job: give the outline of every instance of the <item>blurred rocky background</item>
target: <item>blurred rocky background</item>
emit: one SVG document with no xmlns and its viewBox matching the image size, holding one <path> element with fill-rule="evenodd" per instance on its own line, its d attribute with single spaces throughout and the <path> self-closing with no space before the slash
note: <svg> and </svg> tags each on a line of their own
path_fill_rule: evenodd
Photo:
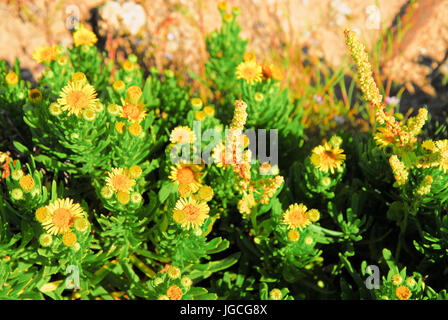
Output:
<svg viewBox="0 0 448 320">
<path fill-rule="evenodd" d="M 243 29 L 242 37 L 250 39 L 249 49 L 262 58 L 274 55 L 281 58 L 294 57 L 297 51 L 305 52 L 323 59 L 333 68 L 338 68 L 346 55 L 343 31 L 347 26 L 357 31 L 371 51 L 382 37 L 384 43 L 392 42 L 381 62 L 382 78 L 404 86 L 409 97 L 414 99 L 413 103 L 432 103 L 440 108 L 447 97 L 438 91 L 445 87 L 448 76 L 447 49 L 448 45 L 448 0 L 233 0 L 228 0 L 229 7 L 241 7 L 239 19 Z M 201 73 L 202 62 L 207 58 L 204 41 L 206 34 L 219 27 L 221 23 L 216 0 L 167 0 L 123 1 L 86 0 L 82 1 L 66 0 L 49 0 L 23 1 L 0 0 L 0 58 L 12 63 L 19 56 L 23 70 L 36 79 L 42 71 L 41 67 L 30 58 L 33 50 L 41 45 L 59 44 L 70 45 L 73 26 L 79 21 L 84 22 L 100 36 L 99 45 L 120 63 L 131 52 L 137 53 L 142 64 L 149 67 L 154 65 L 161 69 L 170 68 L 186 74 L 185 70 Z M 385 37 L 385 29 L 396 35 L 392 40 Z"/>
</svg>

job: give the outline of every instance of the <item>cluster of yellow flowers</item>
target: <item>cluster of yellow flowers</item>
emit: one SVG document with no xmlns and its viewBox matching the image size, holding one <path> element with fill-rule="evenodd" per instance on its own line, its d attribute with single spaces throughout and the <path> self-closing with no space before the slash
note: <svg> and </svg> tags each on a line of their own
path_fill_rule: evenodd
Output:
<svg viewBox="0 0 448 320">
<path fill-rule="evenodd" d="M 175 221 L 187 230 L 191 228 L 198 230 L 209 216 L 208 214 L 210 209 L 207 203 L 213 199 L 214 193 L 213 189 L 209 186 L 202 184 L 202 178 L 201 180 L 203 165 L 189 164 L 181 162 L 172 166 L 169 177 L 170 180 L 178 185 L 178 192 L 180 197 L 176 203 L 172 216 Z"/>
<path fill-rule="evenodd" d="M 136 180 L 142 176 L 142 168 L 138 165 L 133 165 L 128 168 L 112 168 L 105 180 L 106 184 L 101 190 L 102 196 L 106 199 L 110 199 L 115 194 L 118 202 L 125 205 L 131 202 L 135 204 L 139 204 L 142 200 L 141 194 L 137 192 L 134 192 L 133 188 L 136 184 Z"/>
<path fill-rule="evenodd" d="M 83 232 L 88 231 L 90 225 L 86 217 L 86 213 L 85 212 L 78 203 L 74 203 L 72 199 L 68 198 L 63 199 L 58 199 L 46 206 L 38 208 L 35 213 L 36 220 L 41 223 L 46 232 L 40 236 L 39 241 L 42 246 L 49 247 L 53 242 L 53 236 L 62 235 L 62 241 L 66 246 L 75 248 L 75 250 L 79 250 L 80 247 L 77 236 L 74 231 Z"/>
<path fill-rule="evenodd" d="M 398 185 L 404 185 L 407 181 L 409 169 L 420 168 L 437 167 L 445 172 L 448 167 L 448 147 L 447 140 L 434 141 L 428 140 L 422 143 L 421 148 L 427 151 L 424 155 L 415 156 L 415 151 L 418 150 L 417 138 L 428 118 L 428 111 L 423 108 L 419 109 L 418 114 L 414 117 L 408 119 L 407 124 L 397 121 L 394 116 L 387 113 L 377 86 L 372 75 L 372 68 L 369 62 L 365 47 L 359 40 L 353 31 L 345 29 L 346 41 L 351 55 L 357 67 L 360 85 L 360 87 L 365 97 L 375 108 L 377 122 L 385 127 L 380 127 L 374 137 L 377 144 L 381 147 L 392 146 L 395 154 L 390 157 L 389 161 L 394 175 Z M 422 188 L 417 193 L 422 195 L 428 193 L 433 180 L 426 178 L 422 183 Z"/>
<path fill-rule="evenodd" d="M 391 279 L 393 285 L 396 286 L 395 292 L 395 296 L 400 300 L 407 300 L 411 297 L 412 293 L 410 289 L 411 287 L 411 289 L 415 288 L 415 287 L 417 283 L 413 277 L 408 277 L 404 283 L 403 278 L 399 273 L 394 275 L 393 275 Z"/>
<path fill-rule="evenodd" d="M 18 200 L 22 200 L 27 193 L 33 198 L 41 192 L 40 188 L 32 174 L 25 174 L 21 169 L 17 169 L 12 171 L 11 175 L 12 181 L 14 181 L 19 185 L 11 190 L 11 195 L 13 199 Z M 9 166 L 9 161 L 7 161 L 8 167 L 7 173 L 10 171 Z"/>
<path fill-rule="evenodd" d="M 283 213 L 282 218 L 283 223 L 286 224 L 288 229 L 290 229 L 288 236 L 289 240 L 294 242 L 299 240 L 300 236 L 299 230 L 301 231 L 313 222 L 317 222 L 320 218 L 320 212 L 316 209 L 309 209 L 303 204 L 299 204 L 295 203 L 295 204 L 290 205 L 288 209 Z M 309 239 L 305 239 L 307 244 L 311 244 L 313 241 L 312 237 Z"/>
<path fill-rule="evenodd" d="M 238 79 L 244 79 L 248 84 L 252 85 L 256 82 L 260 82 L 264 79 L 268 79 L 271 78 L 277 81 L 282 81 L 284 78 L 284 71 L 279 67 L 271 63 L 258 64 L 256 58 L 255 54 L 252 52 L 246 52 L 243 57 L 244 61 L 237 66 L 236 75 Z"/>
<path fill-rule="evenodd" d="M 137 86 L 130 86 L 126 92 L 126 98 L 122 102 L 122 106 L 115 104 L 110 104 L 107 109 L 110 114 L 114 116 L 119 116 L 127 122 L 119 121 L 115 124 L 115 130 L 122 135 L 125 131 L 126 126 L 130 134 L 133 136 L 141 138 L 145 135 L 144 131 L 140 123 L 146 118 L 146 112 L 145 107 L 143 103 L 142 93 L 142 89 Z"/>
</svg>

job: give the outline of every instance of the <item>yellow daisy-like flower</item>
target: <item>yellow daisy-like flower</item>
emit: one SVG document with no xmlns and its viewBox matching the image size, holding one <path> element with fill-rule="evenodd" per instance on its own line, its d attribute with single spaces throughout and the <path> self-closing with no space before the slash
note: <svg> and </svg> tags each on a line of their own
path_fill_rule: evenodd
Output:
<svg viewBox="0 0 448 320">
<path fill-rule="evenodd" d="M 381 147 L 385 147 L 389 145 L 392 145 L 400 141 L 397 141 L 396 136 L 392 131 L 386 128 L 381 127 L 377 129 L 379 130 L 378 131 L 374 136 L 374 140 L 376 141 L 377 145 Z"/>
<path fill-rule="evenodd" d="M 256 61 L 256 57 L 255 53 L 251 51 L 252 52 L 245 52 L 243 56 L 243 60 L 247 62 L 248 61 Z"/>
<path fill-rule="evenodd" d="M 198 199 L 204 201 L 208 202 L 209 201 L 213 198 L 214 194 L 214 192 L 212 188 L 210 186 L 204 185 L 199 190 L 197 194 Z"/>
<path fill-rule="evenodd" d="M 117 199 L 120 203 L 125 205 L 125 204 L 129 203 L 130 199 L 131 199 L 130 194 L 131 193 L 119 191 L 117 193 Z"/>
<path fill-rule="evenodd" d="M 141 167 L 138 165 L 132 165 L 129 169 L 129 173 L 132 178 L 139 178 L 143 172 Z"/>
<path fill-rule="evenodd" d="M 89 225 L 89 224 L 88 220 L 84 217 L 81 217 L 74 219 L 73 224 L 74 228 L 78 231 L 80 232 L 84 232 L 88 229 Z"/>
<path fill-rule="evenodd" d="M 130 86 L 127 90 L 127 97 L 130 101 L 135 102 L 136 102 L 141 98 L 142 94 L 142 90 L 140 87 L 136 86 Z"/>
<path fill-rule="evenodd" d="M 94 32 L 93 32 L 89 30 L 84 27 L 80 27 L 77 31 L 73 33 L 73 40 L 75 44 L 75 46 L 79 46 L 84 45 L 91 46 L 95 44 L 98 40 L 97 37 Z"/>
<path fill-rule="evenodd" d="M 166 294 L 169 298 L 171 300 L 179 300 L 182 298 L 183 294 L 181 288 L 176 285 L 171 285 L 167 290 L 167 294 Z"/>
<path fill-rule="evenodd" d="M 192 194 L 192 190 L 190 186 L 185 184 L 179 184 L 178 188 L 178 192 L 181 197 L 187 197 L 191 195 Z"/>
<path fill-rule="evenodd" d="M 32 54 L 32 59 L 36 61 L 37 63 L 50 62 L 57 59 L 57 58 L 59 54 L 59 50 L 57 46 L 41 46 L 34 50 Z"/>
<path fill-rule="evenodd" d="M 173 219 L 183 227 L 186 227 L 187 229 L 194 228 L 196 229 L 201 226 L 208 217 L 208 214 L 210 209 L 208 205 L 204 202 L 198 201 L 192 198 L 180 198 L 176 203 L 175 207 L 173 211 Z"/>
<path fill-rule="evenodd" d="M 196 120 L 200 121 L 204 121 L 206 119 L 206 115 L 203 111 L 199 110 L 200 111 L 196 111 L 194 115 Z"/>
<path fill-rule="evenodd" d="M 115 125 L 115 129 L 118 133 L 122 133 L 124 132 L 125 124 L 124 122 L 117 122 Z"/>
<path fill-rule="evenodd" d="M 107 110 L 110 114 L 116 116 L 114 115 L 118 115 L 121 111 L 121 107 L 119 105 L 115 104 L 109 104 L 107 108 Z"/>
<path fill-rule="evenodd" d="M 293 242 L 295 242 L 299 240 L 300 239 L 300 235 L 298 231 L 295 229 L 293 229 L 288 232 L 288 239 Z"/>
<path fill-rule="evenodd" d="M 42 93 L 39 89 L 35 88 L 37 89 L 32 89 L 30 90 L 28 95 L 31 102 L 37 102 L 41 100 L 42 98 Z"/>
<path fill-rule="evenodd" d="M 19 183 L 22 189 L 27 192 L 31 191 L 34 187 L 35 186 L 35 182 L 32 176 L 29 175 L 25 175 L 20 178 Z"/>
<path fill-rule="evenodd" d="M 307 212 L 307 208 L 305 205 L 301 204 L 293 204 L 289 206 L 289 207 L 283 214 L 283 222 L 287 225 L 289 229 L 294 229 L 299 228 L 300 230 L 310 224 L 311 224 L 311 222 L 308 217 Z"/>
<path fill-rule="evenodd" d="M 15 72 L 11 71 L 6 75 L 5 80 L 7 83 L 7 84 L 12 86 L 17 84 L 19 80 L 19 78 L 18 76 Z"/>
<path fill-rule="evenodd" d="M 128 72 L 134 70 L 135 66 L 135 64 L 128 60 L 126 60 L 122 65 L 123 70 L 124 70 Z"/>
<path fill-rule="evenodd" d="M 411 294 L 411 293 L 410 289 L 406 286 L 400 285 L 402 286 L 397 287 L 395 291 L 396 297 L 400 300 L 407 300 L 410 298 Z"/>
<path fill-rule="evenodd" d="M 129 174 L 128 170 L 126 170 L 122 168 L 112 168 L 112 171 L 108 173 L 108 177 L 106 179 L 106 184 L 109 188 L 115 192 L 119 192 L 130 193 L 133 187 L 136 183 L 136 182 Z"/>
<path fill-rule="evenodd" d="M 42 208 L 38 208 L 35 213 L 36 220 L 37 220 L 41 223 L 47 222 L 51 220 L 52 216 L 50 212 L 47 207 L 40 207 Z"/>
<path fill-rule="evenodd" d="M 76 243 L 77 239 L 77 236 L 72 232 L 68 232 L 64 234 L 62 238 L 62 242 L 67 246 L 71 247 L 72 246 Z"/>
<path fill-rule="evenodd" d="M 53 243 L 53 239 L 52 235 L 45 233 L 43 233 L 39 238 L 39 242 L 43 247 L 47 247 L 51 245 Z"/>
<path fill-rule="evenodd" d="M 180 268 L 172 266 L 168 269 L 167 273 L 168 275 L 171 279 L 176 279 L 180 277 L 181 276 L 181 272 Z"/>
<path fill-rule="evenodd" d="M 270 295 L 271 299 L 276 300 L 281 300 L 283 295 L 280 289 L 276 288 L 272 290 L 271 289 Z"/>
<path fill-rule="evenodd" d="M 203 110 L 204 113 L 208 116 L 214 116 L 215 112 L 215 109 L 213 107 L 209 106 L 205 106 Z"/>
<path fill-rule="evenodd" d="M 125 103 L 121 110 L 120 116 L 127 119 L 130 122 L 140 122 L 145 119 L 146 115 L 146 111 L 144 109 L 143 105 L 139 104 Z"/>
<path fill-rule="evenodd" d="M 132 123 L 129 127 L 129 131 L 132 135 L 137 137 L 141 135 L 143 131 L 143 130 L 141 126 L 138 122 L 134 122 L 136 123 Z"/>
<path fill-rule="evenodd" d="M 63 111 L 69 111 L 68 115 L 74 114 L 79 117 L 84 109 L 94 109 L 96 104 L 100 101 L 96 98 L 97 94 L 93 86 L 86 81 L 69 81 L 67 85 L 61 90 L 60 97 L 57 101 L 61 106 Z"/>
<path fill-rule="evenodd" d="M 343 153 L 343 149 L 333 146 L 328 143 L 323 144 L 325 145 L 320 145 L 314 148 L 312 152 L 311 159 L 312 164 L 318 169 L 323 172 L 327 172 L 329 171 L 333 174 L 335 169 L 339 169 L 343 163 L 346 157 Z"/>
<path fill-rule="evenodd" d="M 171 167 L 171 171 L 169 177 L 173 182 L 177 182 L 181 185 L 187 185 L 191 188 L 192 192 L 196 192 L 200 188 L 201 184 L 200 174 L 198 165 L 193 165 L 187 164 L 179 163 Z"/>
<path fill-rule="evenodd" d="M 173 129 L 170 135 L 170 139 L 171 143 L 192 144 L 195 138 L 194 132 L 189 128 L 190 127 L 185 126 L 180 126 Z"/>
<path fill-rule="evenodd" d="M 112 86 L 116 91 L 120 91 L 124 90 L 125 86 L 125 83 L 121 80 L 117 80 L 113 82 Z"/>
<path fill-rule="evenodd" d="M 41 223 L 48 233 L 53 235 L 62 234 L 69 232 L 73 224 L 74 219 L 85 216 L 85 212 L 78 203 L 73 203 L 73 200 L 69 198 L 63 199 L 58 199 L 45 207 L 50 211 L 51 219 Z"/>
<path fill-rule="evenodd" d="M 246 80 L 247 83 L 251 85 L 255 82 L 261 82 L 262 80 L 262 68 L 261 66 L 257 64 L 257 62 L 253 60 L 248 60 L 250 61 L 241 62 L 243 63 L 239 64 L 236 71 L 237 79 L 242 79 Z"/>
</svg>

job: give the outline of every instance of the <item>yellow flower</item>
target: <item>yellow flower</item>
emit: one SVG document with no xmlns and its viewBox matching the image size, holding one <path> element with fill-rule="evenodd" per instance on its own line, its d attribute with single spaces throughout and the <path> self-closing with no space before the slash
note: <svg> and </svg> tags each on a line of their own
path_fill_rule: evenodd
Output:
<svg viewBox="0 0 448 320">
<path fill-rule="evenodd" d="M 28 95 L 31 102 L 37 102 L 41 100 L 42 98 L 42 94 L 40 90 L 36 88 L 37 89 L 34 89 L 30 90 Z"/>
<path fill-rule="evenodd" d="M 187 197 L 191 195 L 192 194 L 192 190 L 190 186 L 186 184 L 179 184 L 178 188 L 178 192 L 181 198 L 182 197 Z"/>
<path fill-rule="evenodd" d="M 176 279 L 180 277 L 181 276 L 181 272 L 180 268 L 172 266 L 170 266 L 167 272 L 168 276 L 172 279 Z"/>
<path fill-rule="evenodd" d="M 204 121 L 206 118 L 206 114 L 202 111 L 196 111 L 194 117 L 195 115 L 195 119 L 199 121 Z"/>
<path fill-rule="evenodd" d="M 30 191 L 34 188 L 35 184 L 35 182 L 32 176 L 28 175 L 27 175 L 20 178 L 19 183 L 21 187 L 25 192 L 29 192 Z"/>
<path fill-rule="evenodd" d="M 181 288 L 176 285 L 171 285 L 167 290 L 166 296 L 167 295 L 168 296 L 170 300 L 179 300 L 182 298 L 183 294 Z"/>
<path fill-rule="evenodd" d="M 433 181 L 433 180 L 432 176 L 428 175 L 426 176 L 425 176 L 423 180 L 418 187 L 416 191 L 417 194 L 421 195 L 425 195 L 429 193 L 431 189 L 431 185 Z"/>
<path fill-rule="evenodd" d="M 388 128 L 378 127 L 378 132 L 374 135 L 374 139 L 379 147 L 386 147 L 390 145 L 393 145 L 397 143 L 396 135 Z"/>
<path fill-rule="evenodd" d="M 142 168 L 138 165 L 132 165 L 129 169 L 129 173 L 132 178 L 139 178 L 141 176 L 142 172 Z"/>
<path fill-rule="evenodd" d="M 310 159 L 312 164 L 318 169 L 323 172 L 327 172 L 329 171 L 333 174 L 335 169 L 339 169 L 343 163 L 346 157 L 343 153 L 343 149 L 338 147 L 334 147 L 328 143 L 323 144 L 325 145 L 320 145 L 314 148 Z"/>
<path fill-rule="evenodd" d="M 277 81 L 282 81 L 284 79 L 285 75 L 284 71 L 283 69 L 279 67 L 274 65 L 273 67 L 272 65 L 272 78 Z"/>
<path fill-rule="evenodd" d="M 130 101 L 135 103 L 136 102 L 141 98 L 142 94 L 142 90 L 140 87 L 136 86 L 130 86 L 127 90 L 127 97 Z"/>
<path fill-rule="evenodd" d="M 113 82 L 112 87 L 117 91 L 121 91 L 125 89 L 125 83 L 121 80 L 117 80 Z"/>
<path fill-rule="evenodd" d="M 85 212 L 78 203 L 73 203 L 73 200 L 69 198 L 63 199 L 58 199 L 52 203 L 47 206 L 48 211 L 49 210 L 51 217 L 48 221 L 42 222 L 43 227 L 50 234 L 54 235 L 59 234 L 63 234 L 70 231 L 71 226 L 72 227 L 74 219 L 85 216 Z"/>
<path fill-rule="evenodd" d="M 146 115 L 146 111 L 144 109 L 143 105 L 130 103 L 128 102 L 129 103 L 125 103 L 121 110 L 120 116 L 126 119 L 130 122 L 140 122 L 145 119 Z"/>
<path fill-rule="evenodd" d="M 221 11 L 226 12 L 228 8 L 228 4 L 227 1 L 219 1 L 218 4 L 218 9 Z"/>
<path fill-rule="evenodd" d="M 52 235 L 45 233 L 43 233 L 39 238 L 39 242 L 43 247 L 47 247 L 51 245 L 53 243 L 53 239 Z"/>
<path fill-rule="evenodd" d="M 64 234 L 62 238 L 62 242 L 67 246 L 71 247 L 72 246 L 76 243 L 77 239 L 77 236 L 72 232 L 68 232 Z"/>
<path fill-rule="evenodd" d="M 240 133 L 243 130 L 246 123 L 248 114 L 247 113 L 246 108 L 247 110 L 247 104 L 242 100 L 236 100 L 234 103 L 234 115 L 231 123 L 230 126 L 231 129 L 236 131 Z"/>
<path fill-rule="evenodd" d="M 311 222 L 317 222 L 320 218 L 320 212 L 316 209 L 311 209 L 307 212 L 307 216 Z"/>
<path fill-rule="evenodd" d="M 243 59 L 245 62 L 250 61 L 256 61 L 256 57 L 255 53 L 251 51 L 252 52 L 245 52 L 243 56 Z"/>
<path fill-rule="evenodd" d="M 255 82 L 261 82 L 262 80 L 262 67 L 255 62 L 257 61 L 251 60 L 250 61 L 246 61 L 239 64 L 236 71 L 237 79 L 242 79 L 246 80 L 247 83 L 251 85 Z"/>
<path fill-rule="evenodd" d="M 305 205 L 301 204 L 293 204 L 289 206 L 289 207 L 283 214 L 282 220 L 287 225 L 289 229 L 294 229 L 299 228 L 300 230 L 310 224 L 311 224 L 311 222 L 308 217 L 306 211 L 307 211 L 307 207 Z"/>
<path fill-rule="evenodd" d="M 215 109 L 213 107 L 209 106 L 205 106 L 203 110 L 204 113 L 208 116 L 214 116 L 215 112 Z"/>
<path fill-rule="evenodd" d="M 212 188 L 210 186 L 204 185 L 199 190 L 197 194 L 198 200 L 201 200 L 206 202 L 210 201 L 213 197 L 214 196 L 214 192 Z"/>
<path fill-rule="evenodd" d="M 52 116 L 57 116 L 61 114 L 62 113 L 62 109 L 60 105 L 58 103 L 54 102 L 50 104 L 49 109 L 50 114 L 54 115 Z"/>
<path fill-rule="evenodd" d="M 106 181 L 106 185 L 112 190 L 115 192 L 131 193 L 130 192 L 132 189 L 136 182 L 129 174 L 128 170 L 126 170 L 122 168 L 112 168 L 112 172 L 108 172 L 108 176 L 105 181 Z"/>
<path fill-rule="evenodd" d="M 298 231 L 295 229 L 293 229 L 288 232 L 288 239 L 294 242 L 298 241 L 300 239 L 300 235 Z"/>
<path fill-rule="evenodd" d="M 396 274 L 392 276 L 391 280 L 394 285 L 397 286 L 401 284 L 403 280 L 402 276 L 400 274 Z"/>
<path fill-rule="evenodd" d="M 198 109 L 200 109 L 203 105 L 203 103 L 201 99 L 199 98 L 192 98 L 190 101 L 191 104 L 193 108 Z"/>
<path fill-rule="evenodd" d="M 201 185 L 200 173 L 199 171 L 200 169 L 198 165 L 193 165 L 187 164 L 179 163 L 172 167 L 170 172 L 169 179 L 182 185 L 187 185 L 191 188 L 192 192 L 198 191 Z"/>
<path fill-rule="evenodd" d="M 74 228 L 78 231 L 80 232 L 84 232 L 88 229 L 89 225 L 89 224 L 88 220 L 84 217 L 81 217 L 74 219 L 73 224 Z"/>
<path fill-rule="evenodd" d="M 51 220 L 52 216 L 48 208 L 46 207 L 41 207 L 37 209 L 35 214 L 36 220 L 40 222 L 41 223 L 47 222 Z"/>
<path fill-rule="evenodd" d="M 129 132 L 134 136 L 140 136 L 142 134 L 143 130 L 141 126 L 138 122 L 134 122 L 136 123 L 132 123 L 129 127 Z"/>
<path fill-rule="evenodd" d="M 195 137 L 194 133 L 189 127 L 185 126 L 179 126 L 175 128 L 171 131 L 170 138 L 171 143 L 177 143 L 186 144 L 193 143 Z"/>
<path fill-rule="evenodd" d="M 274 288 L 276 289 L 271 290 L 270 295 L 271 299 L 276 300 L 281 300 L 283 295 L 280 289 Z"/>
<path fill-rule="evenodd" d="M 402 286 L 397 287 L 395 291 L 396 297 L 400 300 L 407 300 L 410 298 L 411 294 L 411 292 L 409 288 L 405 286 L 402 285 Z"/>
<path fill-rule="evenodd" d="M 58 59 L 57 58 L 59 54 L 59 50 L 57 46 L 41 46 L 34 50 L 32 54 L 32 59 L 36 61 L 38 63 L 46 62 L 50 62 L 56 59 Z"/>
<path fill-rule="evenodd" d="M 117 122 L 115 125 L 115 129 L 118 133 L 122 133 L 124 132 L 125 124 L 124 122 Z"/>
<path fill-rule="evenodd" d="M 83 118 L 87 121 L 92 121 L 96 119 L 96 115 L 97 116 L 95 111 L 91 109 L 85 109 L 83 112 Z"/>
<path fill-rule="evenodd" d="M 114 193 L 112 189 L 107 186 L 104 186 L 101 190 L 100 192 L 102 196 L 106 199 L 110 199 L 113 195 Z"/>
<path fill-rule="evenodd" d="M 77 72 L 72 75 L 72 81 L 86 81 L 87 79 L 86 75 L 82 72 Z"/>
<path fill-rule="evenodd" d="M 389 162 L 398 185 L 403 185 L 407 182 L 408 173 L 404 165 L 398 158 L 396 155 L 392 155 L 389 159 Z"/>
<path fill-rule="evenodd" d="M 99 100 L 96 98 L 97 94 L 93 86 L 86 81 L 69 81 L 67 85 L 61 90 L 60 97 L 57 101 L 61 106 L 63 111 L 68 111 L 68 115 L 74 114 L 79 117 L 84 109 L 94 109 Z"/>
<path fill-rule="evenodd" d="M 127 60 L 122 64 L 123 70 L 124 70 L 128 72 L 134 70 L 135 66 L 135 64 L 128 60 Z"/>
<path fill-rule="evenodd" d="M 94 32 L 90 31 L 83 26 L 73 33 L 73 40 L 75 44 L 75 46 L 79 46 L 84 45 L 91 46 L 95 44 L 98 40 Z"/>
<path fill-rule="evenodd" d="M 181 284 L 186 288 L 190 288 L 193 283 L 193 281 L 188 277 L 183 277 L 181 280 Z"/>
<path fill-rule="evenodd" d="M 121 111 L 121 107 L 119 105 L 115 104 L 109 104 L 107 108 L 107 111 L 112 115 L 118 115 Z"/>
<path fill-rule="evenodd" d="M 209 207 L 205 202 L 199 201 L 192 198 L 180 198 L 176 203 L 175 207 L 173 211 L 173 219 L 183 227 L 188 228 L 186 229 L 194 228 L 196 229 L 200 227 L 208 217 Z"/>
<path fill-rule="evenodd" d="M 21 189 L 17 188 L 16 188 L 11 191 L 11 195 L 14 200 L 21 200 L 23 197 L 23 191 Z"/>
<path fill-rule="evenodd" d="M 426 149 L 426 150 L 434 152 L 436 149 L 435 143 L 431 140 L 426 140 L 421 144 L 422 148 Z"/>
<path fill-rule="evenodd" d="M 117 194 L 117 199 L 121 204 L 125 204 L 129 203 L 130 199 L 130 193 L 126 192 L 118 191 Z"/>
<path fill-rule="evenodd" d="M 12 86 L 17 84 L 19 80 L 19 78 L 17 74 L 15 72 L 11 71 L 6 75 L 5 79 L 7 83 L 7 84 Z"/>
</svg>

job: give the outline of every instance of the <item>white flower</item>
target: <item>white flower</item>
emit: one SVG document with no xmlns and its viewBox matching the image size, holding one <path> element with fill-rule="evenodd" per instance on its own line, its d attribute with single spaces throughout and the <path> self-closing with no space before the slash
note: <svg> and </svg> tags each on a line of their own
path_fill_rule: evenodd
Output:
<svg viewBox="0 0 448 320">
<path fill-rule="evenodd" d="M 132 34 L 133 35 L 137 34 L 140 29 L 146 22 L 146 15 L 142 6 L 133 2 L 127 2 L 122 4 L 121 11 L 121 15 L 123 22 Z"/>
<path fill-rule="evenodd" d="M 375 5 L 371 5 L 367 7 L 366 7 L 365 11 L 367 16 L 366 23 L 366 27 L 369 29 L 376 29 L 376 30 L 380 29 L 381 15 L 379 8 Z"/>
</svg>

